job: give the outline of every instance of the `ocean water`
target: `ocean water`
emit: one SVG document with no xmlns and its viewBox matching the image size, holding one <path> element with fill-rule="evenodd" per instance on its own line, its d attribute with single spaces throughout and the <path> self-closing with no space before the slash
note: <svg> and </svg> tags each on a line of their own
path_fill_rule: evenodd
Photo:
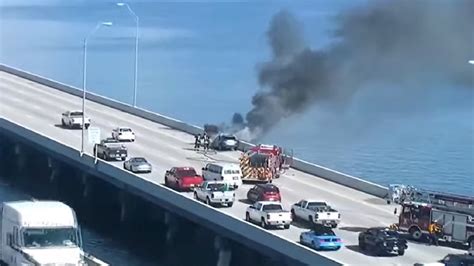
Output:
<svg viewBox="0 0 474 266">
<path fill-rule="evenodd" d="M 259 88 L 257 80 L 257 66 L 271 55 L 264 36 L 271 16 L 283 8 L 291 10 L 302 22 L 308 41 L 312 47 L 323 47 L 331 42 L 328 32 L 333 28 L 332 16 L 338 12 L 356 5 L 362 5 L 363 1 L 241 1 L 129 1 L 130 5 L 140 17 L 140 49 L 138 106 L 198 125 L 228 121 L 234 112 L 247 112 L 251 107 L 251 98 Z M 474 90 L 463 88 L 442 89 L 434 88 L 428 94 L 406 95 L 407 101 L 402 104 L 394 102 L 389 106 L 376 106 L 377 97 L 387 97 L 368 92 L 359 94 L 350 105 L 336 110 L 317 105 L 306 112 L 281 122 L 272 132 L 262 138 L 260 142 L 273 142 L 293 150 L 297 157 L 384 185 L 392 183 L 404 183 L 442 191 L 474 195 Z M 78 87 L 82 86 L 82 45 L 84 36 L 100 21 L 113 21 L 113 27 L 100 29 L 90 40 L 88 54 L 88 90 L 131 104 L 133 92 L 134 22 L 125 9 L 119 8 L 111 1 L 100 0 L 66 1 L 50 1 L 4 0 L 0 5 L 0 62 L 31 71 Z M 437 84 L 441 88 L 450 84 Z"/>
</svg>

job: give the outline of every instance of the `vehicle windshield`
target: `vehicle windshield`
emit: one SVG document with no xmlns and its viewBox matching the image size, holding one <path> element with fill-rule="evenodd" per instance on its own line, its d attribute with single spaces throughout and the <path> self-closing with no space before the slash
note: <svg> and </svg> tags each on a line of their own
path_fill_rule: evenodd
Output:
<svg viewBox="0 0 474 266">
<path fill-rule="evenodd" d="M 120 128 L 119 131 L 122 132 L 130 132 L 133 131 L 129 128 Z"/>
<path fill-rule="evenodd" d="M 83 115 L 83 113 L 81 112 L 72 112 L 71 111 L 70 116 L 78 117 L 82 117 Z"/>
<path fill-rule="evenodd" d="M 197 174 L 194 169 L 190 169 L 188 170 L 179 170 L 177 171 L 177 175 L 180 177 L 192 177 L 197 176 Z"/>
<path fill-rule="evenodd" d="M 398 233 L 396 231 L 388 230 L 385 230 L 381 231 L 381 234 L 388 237 L 398 237 Z"/>
<path fill-rule="evenodd" d="M 225 169 L 224 174 L 240 174 L 240 170 L 226 170 Z"/>
<path fill-rule="evenodd" d="M 118 148 L 122 147 L 122 144 L 115 142 L 110 142 L 105 144 L 108 145 L 106 146 L 113 148 Z"/>
<path fill-rule="evenodd" d="M 138 163 L 146 163 L 147 162 L 145 158 L 137 157 L 139 158 L 134 158 L 133 162 Z"/>
<path fill-rule="evenodd" d="M 208 184 L 207 188 L 212 191 L 218 191 L 225 190 L 226 184 L 222 183 L 212 183 Z"/>
<path fill-rule="evenodd" d="M 235 140 L 237 139 L 233 136 L 223 136 L 222 138 L 225 140 Z"/>
<path fill-rule="evenodd" d="M 278 204 L 268 204 L 263 206 L 263 211 L 279 211 L 283 210 L 282 206 Z"/>
<path fill-rule="evenodd" d="M 308 205 L 308 209 L 319 209 L 323 208 L 323 209 L 327 207 L 327 204 L 324 202 L 309 202 Z"/>
<path fill-rule="evenodd" d="M 335 236 L 335 234 L 330 228 L 324 227 L 320 227 L 322 228 L 318 228 L 318 229 L 313 231 L 314 234 L 320 236 Z"/>
<path fill-rule="evenodd" d="M 23 230 L 24 246 L 30 248 L 58 247 L 77 247 L 79 242 L 78 237 L 78 230 L 74 228 L 70 227 L 71 228 L 29 228 Z"/>
<path fill-rule="evenodd" d="M 268 187 L 264 187 L 264 193 L 278 193 L 279 191 L 279 189 L 275 186 L 266 186 Z"/>
</svg>

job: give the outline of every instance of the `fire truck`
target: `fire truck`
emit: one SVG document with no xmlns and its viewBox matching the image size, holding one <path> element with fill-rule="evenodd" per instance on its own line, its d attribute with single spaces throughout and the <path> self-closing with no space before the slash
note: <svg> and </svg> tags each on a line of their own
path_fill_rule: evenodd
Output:
<svg viewBox="0 0 474 266">
<path fill-rule="evenodd" d="M 271 183 L 274 178 L 279 178 L 291 165 L 293 156 L 291 152 L 284 152 L 283 148 L 273 145 L 259 144 L 242 154 L 239 160 L 242 173 L 242 180 L 245 182 L 258 182 Z"/>
<path fill-rule="evenodd" d="M 399 217 L 399 221 L 397 226 L 400 231 L 408 232 L 414 240 L 421 240 L 422 236 L 429 233 L 428 230 L 430 224 L 435 223 L 442 227 L 442 232 L 439 239 L 448 242 L 455 242 L 469 245 L 471 249 L 474 245 L 474 197 L 458 195 L 446 193 L 419 189 L 409 186 L 407 191 L 400 192 L 405 196 L 404 201 L 400 203 L 402 207 Z"/>
</svg>

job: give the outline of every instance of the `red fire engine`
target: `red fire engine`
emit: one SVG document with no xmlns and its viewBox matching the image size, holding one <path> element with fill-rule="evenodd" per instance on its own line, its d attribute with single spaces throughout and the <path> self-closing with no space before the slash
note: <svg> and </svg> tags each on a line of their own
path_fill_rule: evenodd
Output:
<svg viewBox="0 0 474 266">
<path fill-rule="evenodd" d="M 472 248 L 474 245 L 474 197 L 464 196 L 432 191 L 415 189 L 409 193 L 409 197 L 405 198 L 405 201 L 401 203 L 402 209 L 400 213 L 398 226 L 399 230 L 404 231 L 409 233 L 413 239 L 420 240 L 424 234 L 429 234 L 428 229 L 430 224 L 435 223 L 442 227 L 442 232 L 440 239 L 448 242 L 455 242 L 467 244 Z"/>
<path fill-rule="evenodd" d="M 273 145 L 265 145 L 259 144 L 241 155 L 240 160 L 240 166 L 242 170 L 242 180 L 245 181 L 271 182 L 275 178 L 279 178 L 281 174 L 291 166 L 292 160 L 292 153 L 283 152 L 283 148 Z"/>
</svg>

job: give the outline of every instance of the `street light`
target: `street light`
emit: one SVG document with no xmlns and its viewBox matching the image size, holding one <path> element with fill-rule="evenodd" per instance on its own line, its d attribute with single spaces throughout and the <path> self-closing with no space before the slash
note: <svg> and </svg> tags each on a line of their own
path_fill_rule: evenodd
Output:
<svg viewBox="0 0 474 266">
<path fill-rule="evenodd" d="M 474 66 L 474 60 L 469 60 L 468 62 L 469 64 L 473 64 Z"/>
<path fill-rule="evenodd" d="M 121 2 L 116 4 L 117 6 L 122 7 L 126 7 L 131 15 L 135 18 L 136 25 L 135 48 L 135 64 L 134 83 L 133 107 L 136 107 L 137 90 L 138 82 L 138 63 L 139 35 L 139 18 L 136 14 L 127 3 L 126 3 Z"/>
<path fill-rule="evenodd" d="M 98 23 L 95 28 L 91 31 L 89 33 L 84 39 L 84 43 L 83 48 L 84 49 L 83 56 L 83 87 L 82 108 L 82 127 L 81 148 L 81 156 L 83 155 L 84 151 L 85 126 L 85 120 L 86 116 L 85 111 L 85 106 L 87 79 L 87 46 L 89 38 L 98 30 L 103 26 L 109 27 L 113 25 L 113 23 L 111 22 L 98 22 Z"/>
</svg>

